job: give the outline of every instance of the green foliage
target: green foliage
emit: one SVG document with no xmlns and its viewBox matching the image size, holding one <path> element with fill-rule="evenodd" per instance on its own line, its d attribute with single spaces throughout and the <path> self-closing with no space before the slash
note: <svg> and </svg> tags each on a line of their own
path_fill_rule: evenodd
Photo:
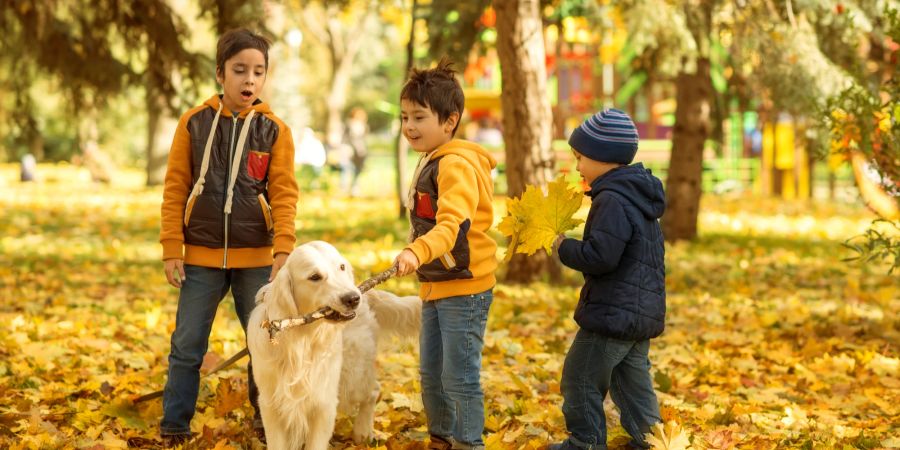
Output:
<svg viewBox="0 0 900 450">
<path fill-rule="evenodd" d="M 430 6 L 421 6 L 425 11 L 425 17 L 428 25 L 429 43 L 428 53 L 433 60 L 439 60 L 442 56 L 447 55 L 456 63 L 458 68 L 464 68 L 470 51 L 482 32 L 486 29 L 479 19 L 490 4 L 490 0 L 477 0 L 460 2 L 455 0 L 432 0 Z"/>
<path fill-rule="evenodd" d="M 242 27 L 247 27 L 258 32 L 270 32 L 265 25 L 265 14 L 261 0 L 197 0 L 203 15 L 209 16 L 216 27 L 216 36 L 220 35 L 229 30 Z"/>
<path fill-rule="evenodd" d="M 593 0 L 542 0 L 541 2 L 543 11 L 547 11 L 547 7 L 550 7 L 550 15 L 545 15 L 545 19 L 554 22 L 559 22 L 566 17 L 584 17 L 590 19 L 595 19 L 599 16 L 598 9 L 598 2 Z"/>
<path fill-rule="evenodd" d="M 863 234 L 847 240 L 843 245 L 855 252 L 856 256 L 848 258 L 845 261 L 856 261 L 864 264 L 874 261 L 884 261 L 890 264 L 889 274 L 900 268 L 900 240 L 897 236 L 900 229 L 898 222 L 879 219 L 872 223 L 871 227 Z M 886 228 L 893 228 L 894 233 L 887 232 L 879 230 L 879 224 L 884 224 Z"/>
<path fill-rule="evenodd" d="M 699 54 L 699 48 L 688 27 L 684 8 L 678 7 L 677 3 L 660 0 L 626 0 L 617 2 L 621 9 L 623 17 L 628 28 L 628 47 L 638 56 L 631 66 L 636 70 L 642 70 L 661 78 L 675 77 L 682 68 L 684 60 L 694 60 Z"/>
<path fill-rule="evenodd" d="M 885 61 L 875 61 L 875 71 L 858 74 L 853 85 L 829 99 L 823 117 L 831 132 L 831 152 L 847 154 L 858 152 L 864 153 L 872 168 L 880 175 L 881 186 L 899 207 L 900 205 L 900 84 L 895 75 L 883 83 L 884 72 L 896 74 L 896 67 L 883 67 Z M 879 225 L 900 229 L 900 221 L 895 217 L 886 217 L 886 220 L 875 221 L 865 233 L 848 240 L 845 245 L 857 252 L 857 256 L 849 260 L 865 263 L 875 260 L 883 260 L 891 264 L 890 273 L 900 267 L 900 240 L 895 233 L 886 234 L 879 230 Z M 896 42 L 900 42 L 900 14 L 897 7 L 887 4 L 876 21 L 884 24 L 884 28 L 874 35 L 872 45 L 881 45 L 880 40 L 887 36 Z"/>
</svg>

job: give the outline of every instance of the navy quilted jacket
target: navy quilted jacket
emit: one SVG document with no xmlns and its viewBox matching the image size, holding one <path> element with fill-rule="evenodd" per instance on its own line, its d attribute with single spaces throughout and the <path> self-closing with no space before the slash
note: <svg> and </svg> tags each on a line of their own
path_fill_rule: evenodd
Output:
<svg viewBox="0 0 900 450">
<path fill-rule="evenodd" d="M 665 294 L 664 242 L 658 219 L 662 216 L 665 209 L 665 196 L 661 181 L 640 163 L 615 169 L 594 180 L 589 193 L 592 203 L 585 227 L 583 240 L 565 239 L 558 250 L 562 264 L 583 273 L 585 280 L 575 312 L 575 321 L 583 328 L 614 338 L 626 340 L 643 340 L 659 336 L 664 331 Z"/>
</svg>

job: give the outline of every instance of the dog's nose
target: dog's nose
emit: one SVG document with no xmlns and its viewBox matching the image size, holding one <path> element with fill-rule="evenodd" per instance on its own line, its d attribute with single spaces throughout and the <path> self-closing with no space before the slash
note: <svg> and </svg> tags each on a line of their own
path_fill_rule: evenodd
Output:
<svg viewBox="0 0 900 450">
<path fill-rule="evenodd" d="M 360 299 L 360 295 L 355 292 L 351 292 L 345 294 L 340 297 L 342 304 L 346 306 L 351 308 L 355 308 L 358 306 Z"/>
</svg>

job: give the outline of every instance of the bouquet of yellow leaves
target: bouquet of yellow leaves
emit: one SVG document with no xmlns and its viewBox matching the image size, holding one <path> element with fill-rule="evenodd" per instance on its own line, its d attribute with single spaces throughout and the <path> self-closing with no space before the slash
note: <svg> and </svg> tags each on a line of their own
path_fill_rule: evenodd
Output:
<svg viewBox="0 0 900 450">
<path fill-rule="evenodd" d="M 554 181 L 548 184 L 546 196 L 540 188 L 530 185 L 526 186 L 526 190 L 520 198 L 507 199 L 507 214 L 498 225 L 499 232 L 511 238 L 504 260 L 508 262 L 514 253 L 530 255 L 542 248 L 550 255 L 553 242 L 557 236 L 576 227 L 584 221 L 572 218 L 582 204 L 583 193 L 571 188 L 561 175 Z"/>
</svg>

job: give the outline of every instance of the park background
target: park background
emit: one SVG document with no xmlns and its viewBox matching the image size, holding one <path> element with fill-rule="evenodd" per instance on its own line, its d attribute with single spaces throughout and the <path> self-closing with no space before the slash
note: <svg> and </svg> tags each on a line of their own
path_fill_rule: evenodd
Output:
<svg viewBox="0 0 900 450">
<path fill-rule="evenodd" d="M 408 68 L 429 66 L 446 54 L 456 62 L 468 100 L 460 134 L 482 143 L 496 155 L 496 222 L 506 213 L 506 198 L 520 196 L 527 185 L 543 186 L 561 174 L 578 186 L 565 137 L 588 115 L 605 107 L 623 108 L 635 118 L 642 138 L 637 158 L 664 180 L 669 208 L 665 217 L 668 308 L 667 331 L 652 346 L 653 375 L 667 426 L 657 432 L 676 448 L 900 448 L 900 318 L 898 219 L 900 140 L 897 72 L 900 32 L 897 1 L 708 0 L 384 1 L 101 0 L 96 2 L 12 1 L 0 3 L 0 87 L 0 321 L 0 445 L 12 448 L 158 448 L 159 400 L 133 404 L 133 397 L 163 388 L 177 293 L 164 282 L 158 239 L 162 175 L 177 116 L 215 92 L 213 55 L 217 35 L 240 25 L 263 31 L 273 39 L 267 83 L 262 96 L 294 131 L 301 193 L 296 222 L 298 242 L 320 239 L 333 243 L 350 259 L 360 280 L 389 266 L 407 234 L 401 195 L 417 159 L 398 137 L 398 95 Z M 564 354 L 577 328 L 572 318 L 581 277 L 540 253 L 501 264 L 486 340 L 483 378 L 487 407 L 486 439 L 489 449 L 536 449 L 565 436 L 558 382 Z M 427 435 L 419 392 L 415 343 L 389 342 L 378 360 L 383 393 L 377 409 L 375 448 L 420 448 Z M 192 445 L 201 448 L 260 448 L 250 428 L 243 363 L 203 379 Z M 339 151 L 347 115 L 354 107 L 367 111 L 369 155 L 355 195 L 345 188 L 332 156 Z M 204 369 L 209 369 L 244 347 L 241 329 L 226 298 L 216 320 Z M 610 402 L 610 448 L 623 448 L 627 441 Z M 412 277 L 387 281 L 382 287 L 402 295 L 416 292 Z M 350 449 L 348 420 L 339 420 L 333 445 Z M 313 155 L 321 145 L 329 154 L 323 167 Z M 501 259 L 507 238 L 495 231 Z"/>
</svg>

